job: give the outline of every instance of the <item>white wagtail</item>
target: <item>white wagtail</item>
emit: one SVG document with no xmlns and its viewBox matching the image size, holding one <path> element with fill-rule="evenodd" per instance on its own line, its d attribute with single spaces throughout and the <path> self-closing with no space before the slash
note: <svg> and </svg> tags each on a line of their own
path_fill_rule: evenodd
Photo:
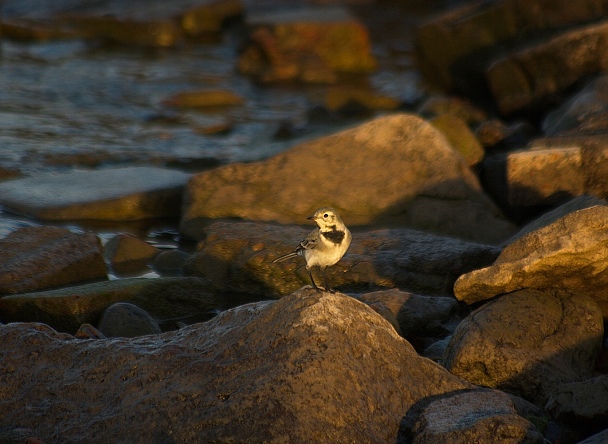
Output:
<svg viewBox="0 0 608 444">
<path fill-rule="evenodd" d="M 352 237 L 350 232 L 341 219 L 337 211 L 330 207 L 325 207 L 317 210 L 314 215 L 307 218 L 315 221 L 318 227 L 309 234 L 305 239 L 300 242 L 295 251 L 275 259 L 273 263 L 279 262 L 297 256 L 302 256 L 306 261 L 306 269 L 310 278 L 313 287 L 318 291 L 320 290 L 315 283 L 311 271 L 311 267 L 315 266 L 319 266 L 323 276 L 326 291 L 333 292 L 329 285 L 325 272 L 325 267 L 331 266 L 337 263 L 345 253 L 349 247 Z"/>
</svg>

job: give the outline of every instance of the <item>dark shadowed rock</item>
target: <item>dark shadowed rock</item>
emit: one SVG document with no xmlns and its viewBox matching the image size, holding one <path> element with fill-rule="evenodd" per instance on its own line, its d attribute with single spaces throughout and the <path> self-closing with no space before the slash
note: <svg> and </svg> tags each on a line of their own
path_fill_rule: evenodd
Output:
<svg viewBox="0 0 608 444">
<path fill-rule="evenodd" d="M 422 399 L 472 387 L 429 360 L 419 357 L 405 340 L 398 336 L 390 325 L 366 305 L 344 295 L 304 290 L 278 301 L 254 303 L 224 312 L 209 322 L 186 327 L 178 331 L 132 339 L 93 340 L 83 341 L 58 333 L 41 324 L 10 324 L 0 326 L 1 358 L 0 377 L 11 379 L 11 384 L 0 384 L 0 398 L 13 401 L 0 403 L 0 416 L 5 424 L 18 423 L 31 429 L 42 438 L 63 442 L 116 442 L 116 436 L 143 442 L 311 442 L 395 442 L 400 420 L 411 407 Z M 22 414 L 27 403 L 28 415 Z"/>
<path fill-rule="evenodd" d="M 471 443 L 532 444 L 545 444 L 544 437 L 531 422 L 518 415 L 511 399 L 507 394 L 495 390 L 474 389 L 460 391 L 435 399 L 431 398 L 423 400 L 408 411 L 401 423 L 397 443 L 402 444 L 448 444 Z"/>
<path fill-rule="evenodd" d="M 454 284 L 454 294 L 458 299 L 470 304 L 523 288 L 558 288 L 582 295 L 587 295 L 598 303 L 605 318 L 608 318 L 608 233 L 608 206 L 599 205 L 573 212 L 516 240 L 504 249 L 493 265 L 462 275 Z"/>
<path fill-rule="evenodd" d="M 584 381 L 561 384 L 556 389 L 549 397 L 546 406 L 546 410 L 551 413 L 553 417 L 576 424 L 582 421 L 587 425 L 595 424 L 595 428 L 608 424 L 608 375 L 602 375 Z"/>
<path fill-rule="evenodd" d="M 112 305 L 105 310 L 99 322 L 98 327 L 99 331 L 107 337 L 129 337 L 129 338 L 153 334 L 160 334 L 161 330 L 158 324 L 147 312 L 136 305 L 124 302 L 120 302 Z"/>
<path fill-rule="evenodd" d="M 0 299 L 0 319 L 11 322 L 43 322 L 60 331 L 73 333 L 83 324 L 96 324 L 104 310 L 111 305 L 118 302 L 130 302 L 144 309 L 157 320 L 177 319 L 197 314 L 206 313 L 215 308 L 214 294 L 208 281 L 196 278 L 168 278 L 150 279 L 142 278 L 140 279 L 123 279 L 46 291 L 8 296 Z"/>
<path fill-rule="evenodd" d="M 0 183 L 0 203 L 19 213 L 45 220 L 68 220 L 85 219 L 108 220 L 131 220 L 162 217 L 175 217 L 179 215 L 182 190 L 191 175 L 177 171 L 150 167 L 127 167 L 89 171 L 78 171 L 62 174 L 46 174 Z"/>
<path fill-rule="evenodd" d="M 426 294 L 452 295 L 453 281 L 462 273 L 493 261 L 500 252 L 498 248 L 406 229 L 395 229 L 355 233 L 350 248 L 338 264 L 327 268 L 326 271 L 331 287 L 358 291 L 381 288 L 399 288 Z M 302 239 L 306 237 L 310 230 L 297 227 L 282 227 L 271 224 L 244 222 L 216 222 L 206 230 L 207 238 L 198 245 L 199 251 L 192 256 L 185 267 L 185 274 L 208 278 L 221 291 L 241 292 L 276 297 L 293 292 L 310 282 L 301 257 L 273 265 L 274 258 L 293 250 Z M 322 278 L 313 270 L 317 280 Z"/>
<path fill-rule="evenodd" d="M 605 429 L 605 430 L 590 437 L 584 440 L 579 442 L 578 444 L 605 444 L 608 440 L 608 429 Z"/>
<path fill-rule="evenodd" d="M 94 233 L 76 234 L 64 228 L 54 227 L 26 227 L 14 231 L 5 238 L 0 240 L 0 294 L 9 294 L 33 291 L 91 280 L 107 279 L 107 273 L 100 240 Z"/>
<path fill-rule="evenodd" d="M 198 2 L 197 6 L 191 7 L 182 14 L 180 22 L 182 27 L 186 34 L 192 37 L 197 37 L 202 35 L 215 34 L 220 32 L 224 23 L 228 20 L 236 18 L 242 15 L 243 11 L 243 4 L 242 0 L 212 0 L 210 1 Z"/>
<path fill-rule="evenodd" d="M 445 365 L 448 370 L 474 384 L 497 388 L 517 395 L 543 406 L 547 396 L 562 383 L 582 380 L 591 376 L 603 336 L 603 323 L 600 310 L 595 302 L 586 296 L 573 294 L 563 290 L 544 291 L 527 289 L 504 295 L 488 303 L 468 316 L 456 329 L 445 355 Z"/>
<path fill-rule="evenodd" d="M 204 238 L 203 229 L 210 219 L 234 217 L 252 220 L 300 224 L 317 209 L 328 204 L 336 207 L 347 225 L 405 226 L 486 243 L 497 243 L 515 233 L 514 227 L 503 218 L 497 208 L 483 192 L 476 177 L 439 131 L 427 122 L 413 115 L 402 114 L 379 118 L 351 129 L 304 143 L 262 162 L 230 165 L 196 175 L 188 182 L 181 225 L 182 234 L 195 239 Z M 329 170 L 331 174 L 331 190 L 327 187 Z M 295 172 L 305 172 L 298 175 L 298 180 L 294 180 Z"/>
</svg>

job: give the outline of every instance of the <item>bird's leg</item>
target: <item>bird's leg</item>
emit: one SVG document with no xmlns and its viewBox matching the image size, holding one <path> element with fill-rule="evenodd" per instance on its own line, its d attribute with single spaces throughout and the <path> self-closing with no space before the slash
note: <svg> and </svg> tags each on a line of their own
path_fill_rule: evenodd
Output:
<svg viewBox="0 0 608 444">
<path fill-rule="evenodd" d="M 324 279 L 325 287 L 326 291 L 327 291 L 333 294 L 335 291 L 330 288 L 327 277 L 325 273 L 325 268 L 323 267 L 322 266 L 321 271 Z"/>
<path fill-rule="evenodd" d="M 316 285 L 311 272 L 310 268 L 306 267 L 306 269 L 310 278 L 313 287 L 316 291 L 320 291 L 320 290 Z"/>
</svg>

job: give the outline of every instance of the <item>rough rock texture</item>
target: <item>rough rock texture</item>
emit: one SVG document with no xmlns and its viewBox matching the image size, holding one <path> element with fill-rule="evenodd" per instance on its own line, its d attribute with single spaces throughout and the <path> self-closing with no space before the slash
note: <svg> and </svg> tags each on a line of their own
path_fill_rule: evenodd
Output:
<svg viewBox="0 0 608 444">
<path fill-rule="evenodd" d="M 211 286 L 207 280 L 196 278 L 168 278 L 150 279 L 142 278 L 140 279 L 123 279 L 46 291 L 8 296 L 0 299 L 0 319 L 7 322 L 43 322 L 60 331 L 74 333 L 83 323 L 96 324 L 104 309 L 117 302 L 130 302 L 149 312 L 157 321 L 184 317 L 199 313 L 205 313 L 216 308 Z"/>
<path fill-rule="evenodd" d="M 162 217 L 175 217 L 179 215 L 182 190 L 191 175 L 177 171 L 148 167 L 127 167 L 89 171 L 78 171 L 62 174 L 46 174 L 0 183 L 0 203 L 19 213 L 45 220 L 68 220 L 85 219 L 108 220 L 131 220 Z"/>
<path fill-rule="evenodd" d="M 119 302 L 112 305 L 105 310 L 99 322 L 98 328 L 101 333 L 107 337 L 135 337 L 152 334 L 160 334 L 161 330 L 157 322 L 144 310 L 133 304 L 123 302 Z"/>
<path fill-rule="evenodd" d="M 454 151 L 441 133 L 428 123 L 416 116 L 403 114 L 379 118 L 349 130 L 304 143 L 262 162 L 230 165 L 196 175 L 188 182 L 181 225 L 182 234 L 197 239 L 203 238 L 202 228 L 209 218 L 235 217 L 284 223 L 301 223 L 318 208 L 329 204 L 337 208 L 347 225 L 401 225 L 488 243 L 497 243 L 514 233 L 514 227 L 504 220 L 495 206 L 483 192 L 476 177 L 468 168 L 462 157 Z M 331 182 L 327 175 L 331 171 Z"/>
<path fill-rule="evenodd" d="M 545 444 L 544 437 L 531 422 L 518 415 L 511 399 L 508 395 L 498 391 L 481 389 L 459 391 L 437 399 L 425 399 L 410 409 L 400 424 L 397 444 L 457 444 L 462 443 Z"/>
<path fill-rule="evenodd" d="M 560 288 L 577 294 L 589 296 L 597 302 L 602 310 L 604 318 L 608 319 L 608 233 L 608 207 L 601 205 L 573 212 L 548 225 L 527 234 L 506 247 L 492 266 L 470 272 L 458 278 L 454 286 L 454 294 L 460 300 L 470 304 L 522 288 Z"/>
<path fill-rule="evenodd" d="M 498 248 L 410 230 L 394 229 L 355 233 L 350 248 L 339 263 L 325 270 L 332 288 L 348 289 L 358 291 L 382 288 L 399 288 L 424 294 L 452 295 L 453 284 L 457 277 L 468 271 L 491 263 L 501 252 Z M 273 264 L 274 259 L 293 250 L 311 230 L 295 227 L 279 227 L 273 224 L 245 222 L 216 222 L 206 230 L 207 238 L 198 245 L 199 251 L 192 256 L 185 267 L 185 274 L 208 278 L 220 291 L 232 291 L 277 297 L 288 294 L 310 283 L 303 259 L 299 258 Z M 317 280 L 322 279 L 314 268 L 313 273 Z"/>
<path fill-rule="evenodd" d="M 573 422 L 575 424 L 581 421 L 585 421 L 588 425 L 591 421 L 597 425 L 608 424 L 608 375 L 602 375 L 585 381 L 568 383 L 560 385 L 550 396 L 546 405 L 546 410 L 556 418 Z"/>
<path fill-rule="evenodd" d="M 451 372 L 475 384 L 497 388 L 517 395 L 543 406 L 547 395 L 562 383 L 582 380 L 591 376 L 603 335 L 603 324 L 600 310 L 590 298 L 560 290 L 545 291 L 526 289 L 505 295 L 488 303 L 468 316 L 456 329 L 445 355 L 445 366 Z"/>
<path fill-rule="evenodd" d="M 94 233 L 76 234 L 64 228 L 54 227 L 26 227 L 14 231 L 5 238 L 0 240 L 0 294 L 11 294 L 38 290 L 86 281 L 102 279 L 107 279 L 107 273 L 100 240 Z"/>
<path fill-rule="evenodd" d="M 419 357 L 405 340 L 399 337 L 388 323 L 364 304 L 344 295 L 304 290 L 278 301 L 250 304 L 224 312 L 209 322 L 190 326 L 178 331 L 132 339 L 78 340 L 39 324 L 10 324 L 0 326 L 0 382 L 0 426 L 18 423 L 50 442 L 116 442 L 116 437 L 143 442 L 359 442 L 395 442 L 400 421 L 410 407 L 422 399 L 473 387 L 429 360 Z"/>
<path fill-rule="evenodd" d="M 254 76 L 258 81 L 267 82 L 294 80 L 310 83 L 334 83 L 339 73 L 369 73 L 375 69 L 376 63 L 372 54 L 368 32 L 364 25 L 349 13 L 347 9 L 339 6 L 328 7 L 282 8 L 275 10 L 252 12 L 247 15 L 246 22 L 250 29 L 248 40 L 239 57 L 238 68 L 241 73 Z"/>
<path fill-rule="evenodd" d="M 387 307 L 394 316 L 399 326 L 401 335 L 407 338 L 414 335 L 422 336 L 436 334 L 446 334 L 446 323 L 454 319 L 457 311 L 458 305 L 457 301 L 450 297 L 420 295 L 394 289 L 363 294 L 358 299 L 368 304 L 381 304 Z"/>
</svg>

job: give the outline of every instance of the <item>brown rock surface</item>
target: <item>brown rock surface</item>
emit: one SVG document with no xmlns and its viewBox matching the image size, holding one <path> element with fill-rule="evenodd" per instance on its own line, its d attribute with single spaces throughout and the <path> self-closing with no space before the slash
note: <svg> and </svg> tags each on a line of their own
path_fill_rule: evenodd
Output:
<svg viewBox="0 0 608 444">
<path fill-rule="evenodd" d="M 600 310 L 596 303 L 588 297 L 561 290 L 539 290 L 525 289 L 508 294 L 488 303 L 468 316 L 456 329 L 445 355 L 445 367 L 454 374 L 474 384 L 497 388 L 522 397 L 543 407 L 548 395 L 562 383 L 577 381 L 591 377 L 603 335 L 603 323 Z"/>
<path fill-rule="evenodd" d="M 107 279 L 107 271 L 103 256 L 101 243 L 98 237 L 92 233 L 77 234 L 63 228 L 55 227 L 26 227 L 14 231 L 5 238 L 0 240 L 0 294 L 12 294 L 33 291 L 91 280 Z"/>
<path fill-rule="evenodd" d="M 360 290 L 396 287 L 426 294 L 452 295 L 453 281 L 462 273 L 493 261 L 499 253 L 499 248 L 416 231 L 395 229 L 355 233 L 350 248 L 337 265 L 325 269 L 332 288 Z M 277 264 L 271 263 L 275 258 L 291 251 L 311 230 L 295 227 L 281 227 L 271 224 L 240 222 L 219 222 L 213 224 L 205 231 L 206 239 L 199 244 L 199 251 L 191 257 L 185 268 L 185 274 L 207 278 L 221 291 L 250 293 L 276 297 L 288 294 L 310 283 L 302 258 L 297 258 Z"/>
<path fill-rule="evenodd" d="M 299 224 L 319 207 L 331 205 L 338 209 L 347 226 L 359 225 L 406 226 L 486 243 L 497 243 L 509 237 L 515 231 L 482 190 L 476 177 L 439 131 L 419 117 L 403 114 L 379 118 L 351 129 L 304 143 L 262 162 L 230 165 L 196 175 L 187 185 L 181 227 L 182 234 L 197 239 L 203 238 L 202 229 L 210 218 L 236 217 L 245 219 Z"/>
<path fill-rule="evenodd" d="M 491 266 L 473 271 L 458 278 L 454 286 L 454 294 L 460 300 L 470 304 L 524 288 L 559 288 L 580 295 L 586 295 L 596 301 L 602 310 L 604 318 L 608 319 L 608 248 L 608 207 L 600 205 L 570 213 L 548 225 L 528 233 L 507 246 Z"/>
<path fill-rule="evenodd" d="M 419 357 L 405 340 L 399 337 L 388 323 L 364 304 L 344 295 L 304 290 L 278 301 L 249 304 L 223 313 L 207 323 L 193 325 L 174 332 L 132 339 L 78 340 L 39 324 L 10 324 L 0 326 L 0 380 L 12 382 L 0 385 L 0 416 L 3 424 L 19 424 L 30 429 L 44 440 L 63 442 L 115 442 L 118 436 L 143 442 L 173 441 L 178 442 L 264 441 L 279 442 L 394 442 L 401 419 L 411 406 L 422 399 L 472 387 L 433 362 Z"/>
</svg>

